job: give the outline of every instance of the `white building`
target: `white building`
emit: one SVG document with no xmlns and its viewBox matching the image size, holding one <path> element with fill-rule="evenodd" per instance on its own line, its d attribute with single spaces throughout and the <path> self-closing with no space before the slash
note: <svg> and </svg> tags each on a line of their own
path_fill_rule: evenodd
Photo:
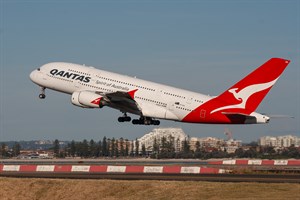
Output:
<svg viewBox="0 0 300 200">
<path fill-rule="evenodd" d="M 200 146 L 200 148 L 215 148 L 223 150 L 221 151 L 225 151 L 228 153 L 234 153 L 236 149 L 237 149 L 242 146 L 242 141 L 240 140 L 228 139 L 230 140 L 225 140 L 213 137 L 205 137 L 203 138 L 191 137 L 189 143 L 190 141 L 190 149 L 194 151 L 196 150 L 196 143 L 199 142 Z"/>
<path fill-rule="evenodd" d="M 225 144 L 224 149 L 221 150 L 228 152 L 226 153 L 235 153 L 236 150 L 242 146 L 242 141 L 240 140 L 228 139 L 230 140 L 225 141 Z"/>
<path fill-rule="evenodd" d="M 217 138 L 213 137 L 205 137 L 203 138 L 199 138 L 200 146 L 203 147 L 209 147 L 218 148 L 224 144 L 224 140 L 222 139 Z"/>
<path fill-rule="evenodd" d="M 174 143 L 175 152 L 179 152 L 181 149 L 182 143 L 184 140 L 188 140 L 188 137 L 181 128 L 154 128 L 150 133 L 146 134 L 140 138 L 138 139 L 139 143 L 139 149 L 140 153 L 142 150 L 142 146 L 144 143 L 147 152 L 152 152 L 155 138 L 156 138 L 157 143 L 159 144 L 162 138 L 165 137 L 169 142 L 169 139 L 172 139 Z M 134 145 L 135 147 L 135 143 L 134 141 Z"/>
<path fill-rule="evenodd" d="M 296 147 L 299 147 L 300 145 L 299 140 L 300 142 L 300 138 L 295 136 L 290 135 L 287 135 L 283 136 L 279 136 L 275 137 L 271 136 L 264 136 L 259 139 L 259 145 L 262 146 L 268 146 L 280 148 L 289 147 L 293 145 Z"/>
</svg>

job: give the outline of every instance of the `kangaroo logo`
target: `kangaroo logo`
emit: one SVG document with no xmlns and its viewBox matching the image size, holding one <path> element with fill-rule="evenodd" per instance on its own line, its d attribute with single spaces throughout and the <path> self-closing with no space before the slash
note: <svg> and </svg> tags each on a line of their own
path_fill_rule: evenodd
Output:
<svg viewBox="0 0 300 200">
<path fill-rule="evenodd" d="M 232 93 L 235 98 L 236 99 L 240 101 L 240 103 L 221 107 L 213 110 L 209 113 L 212 114 L 218 111 L 234 108 L 239 108 L 244 109 L 246 108 L 246 104 L 248 100 L 252 95 L 256 93 L 264 90 L 269 88 L 274 85 L 278 78 L 274 80 L 270 82 L 260 84 L 256 84 L 248 86 L 244 88 L 238 92 L 235 92 L 240 88 L 233 88 L 228 90 L 228 92 Z"/>
<path fill-rule="evenodd" d="M 99 105 L 100 103 L 101 98 L 100 97 L 96 99 L 91 102 L 93 104 Z"/>
</svg>

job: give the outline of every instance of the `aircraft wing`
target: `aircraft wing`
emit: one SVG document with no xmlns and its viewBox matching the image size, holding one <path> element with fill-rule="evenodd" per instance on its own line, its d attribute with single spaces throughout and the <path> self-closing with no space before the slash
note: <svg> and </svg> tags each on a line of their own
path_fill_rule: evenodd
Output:
<svg viewBox="0 0 300 200">
<path fill-rule="evenodd" d="M 109 93 L 98 93 L 103 96 L 104 103 L 108 106 L 119 110 L 122 112 L 127 112 L 139 115 L 141 115 L 141 109 L 137 103 L 134 99 L 134 95 L 137 90 L 138 89 L 127 92 L 124 92 L 120 91 Z"/>
</svg>

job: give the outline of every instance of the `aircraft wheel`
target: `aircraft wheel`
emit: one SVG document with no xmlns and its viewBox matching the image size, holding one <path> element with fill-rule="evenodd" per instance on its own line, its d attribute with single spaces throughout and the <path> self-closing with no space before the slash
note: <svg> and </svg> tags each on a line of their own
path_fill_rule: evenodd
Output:
<svg viewBox="0 0 300 200">
<path fill-rule="evenodd" d="M 129 122 L 131 121 L 131 117 L 127 116 L 125 118 L 124 116 L 124 121 Z"/>
<path fill-rule="evenodd" d="M 133 119 L 132 121 L 132 125 L 133 124 L 135 125 L 140 124 L 140 120 L 136 119 Z"/>
<path fill-rule="evenodd" d="M 124 120 L 125 122 L 124 117 L 119 117 L 118 120 L 118 122 L 124 122 Z"/>
<path fill-rule="evenodd" d="M 45 99 L 46 95 L 44 94 L 39 94 L 39 98 L 41 99 Z"/>
<path fill-rule="evenodd" d="M 154 120 L 153 123 L 155 125 L 160 125 L 160 121 L 158 120 Z"/>
</svg>

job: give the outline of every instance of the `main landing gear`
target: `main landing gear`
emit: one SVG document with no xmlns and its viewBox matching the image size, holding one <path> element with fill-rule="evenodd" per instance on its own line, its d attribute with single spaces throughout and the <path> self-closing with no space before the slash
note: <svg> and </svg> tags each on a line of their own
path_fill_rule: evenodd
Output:
<svg viewBox="0 0 300 200">
<path fill-rule="evenodd" d="M 137 125 L 159 125 L 160 123 L 160 121 L 159 120 L 155 120 L 151 118 L 147 117 L 140 117 L 140 119 L 134 119 L 132 120 L 132 124 Z M 129 122 L 131 121 L 131 117 L 127 116 L 127 115 L 125 112 L 124 115 L 118 118 L 118 122 Z"/>
<path fill-rule="evenodd" d="M 140 119 L 136 119 L 132 120 L 132 124 L 137 125 L 159 125 L 160 123 L 160 121 L 159 120 L 155 120 L 151 118 L 147 117 L 141 117 Z"/>
<path fill-rule="evenodd" d="M 130 122 L 131 121 L 131 117 L 129 115 L 128 117 L 126 113 L 124 113 L 124 116 L 118 118 L 118 122 Z"/>
<path fill-rule="evenodd" d="M 39 98 L 41 99 L 45 99 L 46 95 L 45 94 L 45 90 L 46 88 L 44 87 L 40 87 L 41 91 L 40 95 L 39 93 Z"/>
</svg>

